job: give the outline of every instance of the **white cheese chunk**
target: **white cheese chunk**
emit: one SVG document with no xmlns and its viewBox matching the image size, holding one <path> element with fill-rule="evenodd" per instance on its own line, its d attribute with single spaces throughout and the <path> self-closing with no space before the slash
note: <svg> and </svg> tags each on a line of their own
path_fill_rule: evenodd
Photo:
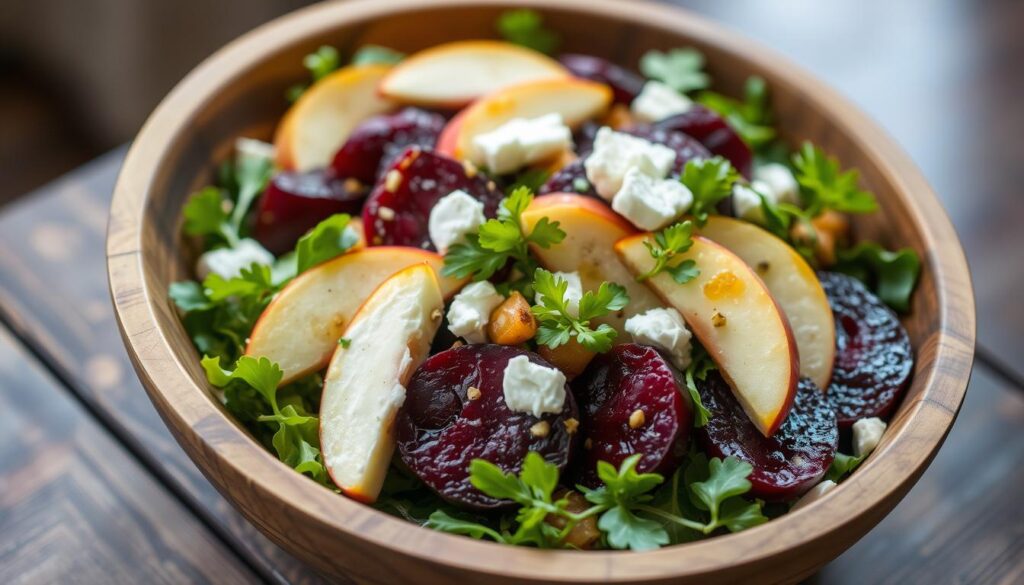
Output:
<svg viewBox="0 0 1024 585">
<path fill-rule="evenodd" d="M 488 132 L 473 137 L 471 152 L 472 163 L 485 166 L 493 173 L 504 174 L 515 171 L 522 167 L 551 157 L 571 147 L 572 143 L 571 130 L 564 123 L 560 113 L 551 113 L 535 118 L 515 118 Z"/>
<path fill-rule="evenodd" d="M 779 163 L 769 163 L 756 167 L 753 174 L 754 181 L 759 182 L 770 195 L 775 203 L 783 202 L 794 204 L 799 204 L 799 185 L 789 168 Z"/>
<path fill-rule="evenodd" d="M 484 343 L 488 340 L 485 329 L 490 319 L 490 314 L 504 301 L 504 297 L 498 293 L 493 285 L 485 280 L 467 285 L 454 298 L 447 313 L 448 327 L 453 334 L 464 339 L 470 343 Z"/>
<path fill-rule="evenodd" d="M 582 282 L 578 272 L 563 272 L 559 271 L 553 273 L 555 282 L 564 281 L 568 284 L 564 298 L 567 312 L 574 317 L 578 317 L 579 303 L 583 295 Z M 535 303 L 540 305 L 544 296 L 538 292 L 535 296 Z"/>
<path fill-rule="evenodd" d="M 629 169 L 636 168 L 642 173 L 661 180 L 669 173 L 675 161 L 675 152 L 668 147 L 626 134 L 614 131 L 608 127 L 602 127 L 596 134 L 592 152 L 584 162 L 587 178 L 601 197 L 611 201 L 622 186 L 623 181 Z"/>
<path fill-rule="evenodd" d="M 689 189 L 678 180 L 666 179 L 657 179 L 647 176 L 634 167 L 627 172 L 621 188 L 612 201 L 612 209 L 627 219 L 640 229 L 650 231 L 659 229 L 667 225 L 688 210 L 693 201 L 693 196 Z"/>
<path fill-rule="evenodd" d="M 274 145 L 252 138 L 241 137 L 236 140 L 235 145 L 236 161 L 240 162 L 248 158 L 257 159 L 273 159 L 275 155 L 275 149 Z"/>
<path fill-rule="evenodd" d="M 656 308 L 633 316 L 626 320 L 624 327 L 636 343 L 651 346 L 666 354 L 674 365 L 681 370 L 687 369 L 691 362 L 691 344 L 692 334 L 686 327 L 684 319 L 676 309 L 666 308 Z"/>
<path fill-rule="evenodd" d="M 831 480 L 824 480 L 812 488 L 794 504 L 790 510 L 791 512 L 807 505 L 822 498 L 826 494 L 836 487 L 838 485 Z"/>
<path fill-rule="evenodd" d="M 641 91 L 631 103 L 631 111 L 636 118 L 643 122 L 653 123 L 688 111 L 692 106 L 693 102 L 688 98 L 664 83 L 653 80 L 646 82 Z"/>
<path fill-rule="evenodd" d="M 445 254 L 452 245 L 464 241 L 466 234 L 476 232 L 486 220 L 484 213 L 484 204 L 461 190 L 456 190 L 438 200 L 431 210 L 428 221 L 428 231 L 432 242 L 439 253 Z"/>
<path fill-rule="evenodd" d="M 532 414 L 535 418 L 547 413 L 559 413 L 563 408 L 566 396 L 566 377 L 559 369 L 533 363 L 526 355 L 519 355 L 509 360 L 503 375 L 503 390 L 506 406 L 513 411 Z"/>
<path fill-rule="evenodd" d="M 878 445 L 888 425 L 878 417 L 872 417 L 870 418 L 860 419 L 853 424 L 853 445 L 854 455 L 858 457 L 864 457 L 871 453 Z"/>
<path fill-rule="evenodd" d="M 755 180 L 749 186 L 737 183 L 733 188 L 732 198 L 733 212 L 736 217 L 759 224 L 764 224 L 764 215 L 761 198 L 759 194 L 764 196 L 770 203 L 778 203 L 768 184 Z"/>
<path fill-rule="evenodd" d="M 275 259 L 273 255 L 254 240 L 246 238 L 239 241 L 234 248 L 221 248 L 209 251 L 201 255 L 197 262 L 196 271 L 200 281 L 212 273 L 228 279 L 240 276 L 242 269 L 247 268 L 254 263 L 269 265 L 273 264 Z"/>
</svg>

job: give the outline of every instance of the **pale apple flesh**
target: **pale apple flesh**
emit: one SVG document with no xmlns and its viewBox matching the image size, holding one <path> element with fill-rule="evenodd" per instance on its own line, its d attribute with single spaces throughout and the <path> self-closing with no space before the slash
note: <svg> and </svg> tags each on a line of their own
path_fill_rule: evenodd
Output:
<svg viewBox="0 0 1024 585">
<path fill-rule="evenodd" d="M 662 272 L 644 281 L 666 304 L 680 311 L 690 328 L 717 365 L 750 419 L 765 436 L 771 436 L 786 418 L 793 402 L 799 375 L 799 361 L 796 343 L 786 318 L 762 281 L 740 258 L 720 245 L 696 235 L 692 247 L 678 258 L 695 260 L 700 275 L 685 284 L 677 284 L 669 273 Z M 654 260 L 643 243 L 652 234 L 638 234 L 618 241 L 615 251 L 634 275 L 644 274 L 654 266 Z"/>
<path fill-rule="evenodd" d="M 595 320 L 599 323 L 607 323 L 619 332 L 617 342 L 629 342 L 624 330 L 625 320 L 634 315 L 662 306 L 659 297 L 643 284 L 636 281 L 633 275 L 614 253 L 614 246 L 617 241 L 636 233 L 636 229 L 602 203 L 592 198 L 569 193 L 557 193 L 536 197 L 521 217 L 528 231 L 543 217 L 555 223 L 567 234 L 563 241 L 546 249 L 533 245 L 531 250 L 543 267 L 552 271 L 578 272 L 584 289 L 596 291 L 603 282 L 613 282 L 624 286 L 630 298 L 628 305 L 621 311 Z"/>
<path fill-rule="evenodd" d="M 434 252 L 404 247 L 380 246 L 352 251 L 304 272 L 287 285 L 267 307 L 256 322 L 246 349 L 246 355 L 269 358 L 284 370 L 283 385 L 326 366 L 344 331 L 361 305 L 380 284 L 398 271 L 417 264 L 427 264 L 439 275 L 443 265 L 443 258 Z M 441 293 L 447 298 L 454 295 L 465 281 L 440 276 Z"/>
<path fill-rule="evenodd" d="M 784 312 L 792 329 L 799 351 L 801 375 L 808 377 L 822 390 L 826 390 L 831 379 L 835 352 L 835 325 L 830 305 L 816 274 L 807 262 L 787 243 L 754 224 L 732 218 L 713 216 L 700 230 L 700 234 L 732 251 L 758 274 Z"/>
<path fill-rule="evenodd" d="M 458 108 L 482 96 L 512 85 L 536 80 L 569 77 L 569 72 L 558 62 L 538 52 L 505 42 L 480 40 L 471 40 L 446 43 L 416 53 L 403 61 L 381 82 L 379 90 L 382 95 L 403 103 L 431 107 Z"/>
<path fill-rule="evenodd" d="M 334 483 L 349 497 L 368 503 L 376 500 L 389 467 L 395 446 L 393 423 L 405 398 L 405 386 L 415 370 L 428 354 L 431 343 L 441 322 L 444 304 L 441 289 L 433 269 L 426 265 L 417 265 L 405 269 L 390 277 L 373 292 L 355 315 L 344 333 L 346 344 L 338 344 L 325 375 L 320 412 L 320 441 L 324 464 Z"/>
<path fill-rule="evenodd" d="M 377 94 L 377 87 L 391 68 L 384 65 L 347 66 L 326 76 L 312 85 L 286 113 L 276 132 L 274 140 L 277 165 L 283 169 L 303 171 L 326 167 L 356 126 L 368 118 L 394 109 L 396 103 Z"/>
<path fill-rule="evenodd" d="M 448 124 L 456 128 L 451 130 L 446 127 L 442 133 L 443 142 L 451 140 L 446 134 L 454 133 L 454 157 L 458 159 L 471 158 L 473 138 L 496 128 L 515 118 L 534 118 L 553 113 L 560 114 L 565 124 L 574 127 L 605 112 L 612 102 L 612 90 L 603 84 L 577 78 L 563 78 L 535 81 L 509 87 L 479 99 Z"/>
</svg>

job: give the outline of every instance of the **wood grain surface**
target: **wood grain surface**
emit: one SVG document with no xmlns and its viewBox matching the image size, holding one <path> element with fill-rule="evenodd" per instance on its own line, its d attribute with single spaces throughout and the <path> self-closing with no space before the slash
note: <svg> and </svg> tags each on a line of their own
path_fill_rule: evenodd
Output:
<svg viewBox="0 0 1024 585">
<path fill-rule="evenodd" d="M 894 7 L 888 2 L 785 2 L 786 11 L 753 3 L 684 2 L 776 47 L 836 85 L 886 126 L 921 165 L 947 206 L 970 257 L 978 299 L 982 353 L 961 416 L 940 455 L 903 503 L 863 540 L 823 570 L 813 582 L 830 583 L 982 582 L 1015 583 L 1024 579 L 1019 505 L 1023 389 L 1000 377 L 986 363 L 1013 377 L 1023 377 L 1024 371 L 1015 361 L 1024 342 L 1024 315 L 1014 297 L 1024 284 L 1021 268 L 1006 265 L 1006 250 L 1024 249 L 1019 190 L 1024 171 L 1017 142 L 1024 127 L 1024 77 L 1013 75 L 1024 56 L 1024 44 L 1009 24 L 1024 18 L 1024 6 L 1007 2 L 933 4 L 914 0 L 896 12 L 904 17 L 928 15 L 908 29 L 900 18 L 885 18 Z M 0 313 L 73 391 L 83 396 L 99 418 L 120 421 L 111 436 L 145 458 L 141 467 L 166 486 L 169 498 L 188 502 L 188 510 L 215 524 L 226 544 L 264 581 L 310 582 L 316 576 L 263 537 L 226 504 L 172 440 L 130 370 L 107 304 L 101 245 L 108 197 L 124 152 L 116 152 L 50 186 L 0 216 Z M 963 173 L 956 162 L 983 155 L 990 161 L 977 173 Z M 5 562 L 0 567 L 0 582 L 23 574 L 23 565 Z M 128 554 L 104 559 L 109 564 L 143 565 L 145 559 Z M 26 573 L 25 581 L 49 583 L 62 575 L 57 569 L 50 574 Z M 873 41 L 871 57 L 858 54 L 868 31 Z M 59 554 L 78 545 L 63 540 L 46 551 Z M 3 551 L 25 551 L 29 544 L 3 543 Z M 16 511 L 5 508 L 0 523 L 5 529 Z M 61 516 L 84 513 L 61 508 Z M 107 571 L 131 571 L 117 565 Z"/>
<path fill-rule="evenodd" d="M 0 398 L 5 406 L 0 412 L 0 580 L 6 584 L 70 582 L 91 583 L 251 583 L 255 576 L 242 561 L 156 481 L 79 404 L 22 349 L 7 330 L 0 327 Z"/>
</svg>

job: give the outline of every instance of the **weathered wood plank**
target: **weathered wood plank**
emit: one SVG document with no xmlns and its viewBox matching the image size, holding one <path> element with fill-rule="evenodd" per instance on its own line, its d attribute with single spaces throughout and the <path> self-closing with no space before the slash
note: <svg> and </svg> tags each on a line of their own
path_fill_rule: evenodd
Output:
<svg viewBox="0 0 1024 585">
<path fill-rule="evenodd" d="M 0 583 L 29 583 L 84 582 L 93 583 L 253 583 L 257 578 L 237 556 L 188 511 L 111 438 L 21 346 L 6 329 L 0 329 L 0 396 L 5 406 L 0 412 Z"/>
</svg>

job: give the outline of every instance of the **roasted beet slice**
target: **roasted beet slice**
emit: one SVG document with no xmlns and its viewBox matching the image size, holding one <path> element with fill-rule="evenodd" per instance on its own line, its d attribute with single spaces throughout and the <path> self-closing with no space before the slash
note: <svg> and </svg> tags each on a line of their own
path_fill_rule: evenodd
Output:
<svg viewBox="0 0 1024 585">
<path fill-rule="evenodd" d="M 489 344 L 475 344 L 453 348 L 429 357 L 414 374 L 407 387 L 405 402 L 396 421 L 398 449 L 403 462 L 428 486 L 449 502 L 477 509 L 497 508 L 510 503 L 483 494 L 469 483 L 468 468 L 472 460 L 480 458 L 491 462 L 507 472 L 518 472 L 528 451 L 537 452 L 563 470 L 569 461 L 574 434 L 569 430 L 578 417 L 575 401 L 567 388 L 565 406 L 560 414 L 546 414 L 539 419 L 527 413 L 514 412 L 505 405 L 503 386 L 504 371 L 509 359 L 525 354 L 534 363 L 552 367 L 535 354 L 514 347 Z"/>
<path fill-rule="evenodd" d="M 787 501 L 798 497 L 819 482 L 830 466 L 838 446 L 838 429 L 833 405 L 826 394 L 806 378 L 800 380 L 792 409 L 778 431 L 771 437 L 765 438 L 750 420 L 718 371 L 711 371 L 704 381 L 696 381 L 704 405 L 711 411 L 708 423 L 697 431 L 697 435 L 709 456 L 722 458 L 733 456 L 751 463 L 753 471 L 748 479 L 753 484 L 749 495 L 769 501 Z"/>
<path fill-rule="evenodd" d="M 493 181 L 473 170 L 468 173 L 463 164 L 442 155 L 422 150 L 418 147 L 409 147 L 402 152 L 382 175 L 374 187 L 363 209 L 363 221 L 369 245 L 399 245 L 434 250 L 428 231 L 428 222 L 431 209 L 438 200 L 455 190 L 462 190 L 484 203 L 486 217 L 494 217 L 503 195 Z"/>
<path fill-rule="evenodd" d="M 368 119 L 355 128 L 343 146 L 336 154 L 331 165 L 332 172 L 338 177 L 353 178 L 368 184 L 374 183 L 398 154 L 408 146 L 416 146 L 432 149 L 446 121 L 443 115 L 408 106 L 397 113 L 374 116 Z"/>
<path fill-rule="evenodd" d="M 668 476 L 678 467 L 685 453 L 693 416 L 689 405 L 683 397 L 685 390 L 675 371 L 653 347 L 634 344 L 622 344 L 595 358 L 581 376 L 573 381 L 573 390 L 580 408 L 580 431 L 584 446 L 578 467 L 579 483 L 593 488 L 601 485 L 596 472 L 597 462 L 603 460 L 617 467 L 629 456 L 639 453 L 643 455 L 636 469 L 640 472 L 655 472 Z"/>
<path fill-rule="evenodd" d="M 636 124 L 621 130 L 626 133 L 642 138 L 651 142 L 664 145 L 676 151 L 676 159 L 672 175 L 677 176 L 681 174 L 687 161 L 710 158 L 711 154 L 698 140 L 680 132 L 647 124 Z"/>
<path fill-rule="evenodd" d="M 656 123 L 656 127 L 683 133 L 699 141 L 707 150 L 728 160 L 742 174 L 747 178 L 751 178 L 753 155 L 751 149 L 733 129 L 715 112 L 701 105 L 695 104 L 684 113 L 669 117 Z"/>
<path fill-rule="evenodd" d="M 567 165 L 552 175 L 538 190 L 538 194 L 555 193 L 575 193 L 599 198 L 598 194 L 587 178 L 582 159 L 578 159 Z"/>
<path fill-rule="evenodd" d="M 341 213 L 358 214 L 363 201 L 369 190 L 367 186 L 355 180 L 343 180 L 332 178 L 323 169 L 301 173 L 285 171 L 277 174 L 270 181 L 258 204 L 254 227 L 254 236 L 270 251 L 278 255 L 293 249 L 298 238 L 315 225 L 332 214 Z"/>
<path fill-rule="evenodd" d="M 615 102 L 628 105 L 641 91 L 645 82 L 643 78 L 634 72 L 598 57 L 582 54 L 563 54 L 558 57 L 559 62 L 572 72 L 576 77 L 587 79 L 608 85 L 613 91 Z"/>
<path fill-rule="evenodd" d="M 845 429 L 861 418 L 889 416 L 907 387 L 913 368 L 913 354 L 908 335 L 893 311 L 885 305 L 858 280 L 845 274 L 819 271 L 818 275 L 834 313 L 837 351 L 834 363 L 832 380 L 828 392 L 836 407 L 839 425 Z"/>
</svg>

